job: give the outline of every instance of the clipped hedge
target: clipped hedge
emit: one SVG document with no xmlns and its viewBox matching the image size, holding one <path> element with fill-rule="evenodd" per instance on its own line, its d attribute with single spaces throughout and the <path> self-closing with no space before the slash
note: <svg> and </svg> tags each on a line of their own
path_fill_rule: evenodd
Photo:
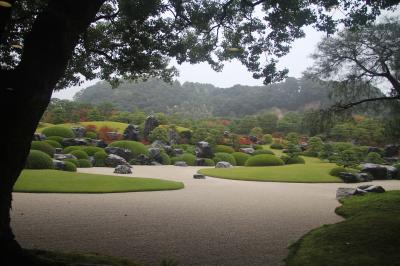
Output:
<svg viewBox="0 0 400 266">
<path fill-rule="evenodd" d="M 215 163 L 217 163 L 221 161 L 225 161 L 230 163 L 231 165 L 236 166 L 237 164 L 235 158 L 232 154 L 226 153 L 215 153 L 215 155 L 213 159 Z"/>
<path fill-rule="evenodd" d="M 63 153 L 66 154 L 71 153 L 73 151 L 77 150 L 81 150 L 82 148 L 82 146 L 69 146 L 63 149 Z"/>
<path fill-rule="evenodd" d="M 70 152 L 70 154 L 75 156 L 78 159 L 84 159 L 88 160 L 89 158 L 88 154 L 82 150 L 74 150 Z"/>
<path fill-rule="evenodd" d="M 212 159 L 208 158 L 204 158 L 204 162 L 206 166 L 215 166 L 215 163 Z"/>
<path fill-rule="evenodd" d="M 107 157 L 108 156 L 106 152 L 104 151 L 99 151 L 94 154 L 94 159 L 95 161 L 94 166 L 99 167 L 104 167 L 105 165 L 104 161 Z"/>
<path fill-rule="evenodd" d="M 253 156 L 247 160 L 245 166 L 250 166 L 248 167 L 257 166 L 279 166 L 284 165 L 284 161 L 281 159 L 273 155 L 267 154 L 261 154 L 259 155 Z"/>
<path fill-rule="evenodd" d="M 79 164 L 80 169 L 81 168 L 88 168 L 92 167 L 92 166 L 91 162 L 87 159 L 79 159 L 77 160 Z"/>
<path fill-rule="evenodd" d="M 233 155 L 231 156 L 234 156 L 236 163 L 239 166 L 244 166 L 246 161 L 251 157 L 251 155 L 241 152 L 236 152 L 231 154 Z"/>
<path fill-rule="evenodd" d="M 77 167 L 72 162 L 68 161 L 64 161 L 65 165 L 64 167 L 64 171 L 75 172 L 77 171 Z"/>
<path fill-rule="evenodd" d="M 43 141 L 47 143 L 50 145 L 54 148 L 62 148 L 62 145 L 58 142 L 54 140 L 45 139 L 47 140 Z"/>
<path fill-rule="evenodd" d="M 65 161 L 73 163 L 76 167 L 80 167 L 79 164 L 79 163 L 78 159 L 70 158 L 66 159 L 65 158 L 64 162 L 67 162 Z"/>
<path fill-rule="evenodd" d="M 148 150 L 145 145 L 139 142 L 133 141 L 129 141 L 124 140 L 120 141 L 117 141 L 113 142 L 108 146 L 113 147 L 118 147 L 130 150 L 132 153 L 134 158 L 141 154 L 148 155 Z"/>
<path fill-rule="evenodd" d="M 82 145 L 81 150 L 85 152 L 90 156 L 94 156 L 93 155 L 98 152 L 104 151 L 104 149 L 99 147 L 89 146 L 83 146 Z"/>
<path fill-rule="evenodd" d="M 270 150 L 258 149 L 260 150 L 255 150 L 252 155 L 255 156 L 255 155 L 266 154 L 274 155 L 274 153 Z"/>
<path fill-rule="evenodd" d="M 39 150 L 30 150 L 29 154 L 26 161 L 26 165 L 25 168 L 30 169 L 51 169 L 53 168 L 53 164 L 52 159 L 49 155 Z"/>
<path fill-rule="evenodd" d="M 86 138 L 95 139 L 97 138 L 97 134 L 94 132 L 89 131 L 85 133 L 85 136 Z"/>
<path fill-rule="evenodd" d="M 284 163 L 289 164 L 305 164 L 305 160 L 301 157 L 299 156 L 295 156 L 293 157 L 289 157 L 287 161 Z"/>
<path fill-rule="evenodd" d="M 349 172 L 349 169 L 347 169 L 343 167 L 336 167 L 332 169 L 331 169 L 329 173 L 330 175 L 334 176 L 339 177 L 339 174 L 342 172 Z"/>
<path fill-rule="evenodd" d="M 225 145 L 216 145 L 214 151 L 215 149 L 215 153 L 233 153 L 235 152 L 233 148 L 229 146 Z"/>
<path fill-rule="evenodd" d="M 47 154 L 51 157 L 53 157 L 55 150 L 55 148 L 51 145 L 48 143 L 44 141 L 32 141 L 31 144 L 31 150 L 38 150 L 43 152 Z"/>
<path fill-rule="evenodd" d="M 51 137 L 46 137 L 46 140 L 52 140 L 58 142 L 60 144 L 61 144 L 64 138 L 59 136 L 49 136 Z"/>
<path fill-rule="evenodd" d="M 270 145 L 271 150 L 272 149 L 276 149 L 280 150 L 284 148 L 282 144 L 278 143 L 274 143 Z"/>
<path fill-rule="evenodd" d="M 196 156 L 195 156 L 192 154 L 186 153 L 179 156 L 173 157 L 171 159 L 171 163 L 173 164 L 178 161 L 182 161 L 186 162 L 189 166 L 195 166 L 196 162 Z"/>
<path fill-rule="evenodd" d="M 164 165 L 171 165 L 171 159 L 169 155 L 164 152 L 162 152 L 160 153 L 161 159 L 161 163 Z"/>
<path fill-rule="evenodd" d="M 47 127 L 42 130 L 42 134 L 46 135 L 46 137 L 57 136 L 65 138 L 71 138 L 75 137 L 75 136 L 71 128 L 60 126 L 49 126 L 51 127 Z"/>
</svg>

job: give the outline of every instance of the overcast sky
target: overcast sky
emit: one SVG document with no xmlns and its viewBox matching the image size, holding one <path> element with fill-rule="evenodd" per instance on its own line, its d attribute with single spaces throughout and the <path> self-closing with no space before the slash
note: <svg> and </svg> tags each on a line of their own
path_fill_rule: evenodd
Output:
<svg viewBox="0 0 400 266">
<path fill-rule="evenodd" d="M 182 83 L 188 81 L 192 82 L 209 83 L 219 87 L 230 87 L 237 84 L 248 85 L 262 85 L 262 80 L 256 80 L 252 78 L 252 74 L 245 69 L 238 61 L 233 61 L 226 64 L 222 72 L 215 72 L 206 64 L 201 64 L 191 65 L 186 63 L 181 65 L 176 65 L 180 73 L 179 77 L 176 78 Z M 289 69 L 289 76 L 296 77 L 300 77 L 303 71 L 312 64 L 312 60 L 308 56 L 314 52 L 317 43 L 321 40 L 323 33 L 318 32 L 310 27 L 305 29 L 306 37 L 295 41 L 289 54 L 281 59 L 279 65 L 281 68 L 285 67 Z M 78 91 L 97 82 L 98 81 L 91 81 L 83 84 L 79 87 L 71 87 L 54 93 L 53 97 L 64 99 L 72 99 L 73 95 Z"/>
</svg>

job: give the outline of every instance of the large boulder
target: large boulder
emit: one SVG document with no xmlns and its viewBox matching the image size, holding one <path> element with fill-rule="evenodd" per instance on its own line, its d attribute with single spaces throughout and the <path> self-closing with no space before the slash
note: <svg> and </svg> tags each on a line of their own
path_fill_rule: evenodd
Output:
<svg viewBox="0 0 400 266">
<path fill-rule="evenodd" d="M 84 137 L 86 133 L 86 129 L 83 127 L 72 127 L 71 129 L 75 135 L 75 137 L 79 138 L 83 138 Z"/>
<path fill-rule="evenodd" d="M 395 157 L 399 156 L 399 146 L 395 145 L 389 145 L 385 146 L 383 153 L 383 157 Z"/>
<path fill-rule="evenodd" d="M 46 139 L 46 135 L 45 135 L 41 133 L 34 133 L 33 138 L 32 140 L 35 141 L 42 141 Z"/>
<path fill-rule="evenodd" d="M 361 166 L 362 167 L 361 172 L 368 173 L 372 175 L 374 179 L 379 180 L 392 179 L 396 177 L 398 172 L 398 171 L 395 167 L 391 166 L 375 164 L 371 163 L 366 163 Z"/>
<path fill-rule="evenodd" d="M 132 173 L 131 168 L 130 166 L 126 165 L 117 165 L 114 170 L 114 173 L 121 174 L 130 174 Z"/>
<path fill-rule="evenodd" d="M 133 164 L 138 165 L 151 165 L 152 161 L 152 160 L 149 156 L 142 154 L 141 154 L 137 156 L 138 157 L 134 159 L 130 162 L 133 162 Z"/>
<path fill-rule="evenodd" d="M 183 149 L 175 148 L 174 150 L 173 148 L 173 153 L 174 155 L 172 156 L 181 155 L 185 152 L 184 151 Z"/>
<path fill-rule="evenodd" d="M 111 167 L 117 167 L 119 165 L 129 165 L 126 160 L 122 157 L 114 154 L 110 154 L 105 158 L 104 162 L 106 166 Z"/>
<path fill-rule="evenodd" d="M 153 129 L 154 129 L 159 126 L 159 121 L 152 115 L 151 115 L 146 118 L 144 126 L 144 131 L 143 133 L 145 137 L 147 137 Z"/>
<path fill-rule="evenodd" d="M 90 140 L 92 144 L 93 145 L 97 147 L 103 148 L 107 147 L 107 143 L 105 141 L 101 140 L 90 139 Z"/>
<path fill-rule="evenodd" d="M 355 188 L 338 188 L 336 192 L 336 198 L 339 199 L 351 196 L 353 196 L 356 190 Z"/>
<path fill-rule="evenodd" d="M 205 176 L 201 174 L 194 174 L 193 177 L 195 179 L 205 179 Z"/>
<path fill-rule="evenodd" d="M 339 199 L 355 195 L 364 195 L 368 193 L 383 193 L 386 191 L 385 190 L 382 186 L 378 186 L 369 184 L 365 185 L 358 186 L 357 188 L 338 188 L 336 192 L 336 198 Z"/>
<path fill-rule="evenodd" d="M 74 155 L 70 154 L 61 154 L 57 153 L 53 155 L 53 157 L 55 160 L 59 160 L 62 161 L 66 159 L 77 159 Z"/>
<path fill-rule="evenodd" d="M 169 130 L 168 133 L 168 138 L 169 144 L 173 145 L 178 143 L 179 141 L 179 136 L 178 132 L 177 132 L 173 130 Z"/>
<path fill-rule="evenodd" d="M 127 161 L 131 160 L 133 157 L 133 155 L 131 151 L 130 150 L 118 147 L 107 147 L 104 149 L 107 154 L 114 154 L 119 156 L 123 158 Z"/>
<path fill-rule="evenodd" d="M 56 170 L 64 170 L 65 166 L 65 163 L 64 162 L 60 160 L 55 160 L 55 159 L 51 162 L 53 162 L 53 168 Z"/>
<path fill-rule="evenodd" d="M 362 172 L 360 173 L 342 172 L 340 174 L 339 172 L 339 177 L 346 183 L 352 183 L 365 182 L 372 181 L 373 179 L 372 175 L 369 173 Z"/>
<path fill-rule="evenodd" d="M 229 162 L 223 161 L 221 161 L 217 163 L 215 167 L 216 168 L 231 168 L 232 166 Z"/>
<path fill-rule="evenodd" d="M 385 191 L 385 190 L 382 186 L 378 186 L 369 184 L 365 185 L 363 185 L 356 188 L 359 189 L 360 189 L 367 192 L 374 193 L 384 193 Z"/>
<path fill-rule="evenodd" d="M 165 147 L 166 145 L 163 141 L 159 140 L 155 140 L 151 145 L 151 147 L 161 149 Z"/>
<path fill-rule="evenodd" d="M 255 150 L 252 148 L 240 148 L 241 153 L 242 152 L 250 155 L 253 154 Z"/>
<path fill-rule="evenodd" d="M 159 163 L 162 163 L 161 150 L 158 148 L 149 148 L 148 151 L 150 159 Z"/>
<path fill-rule="evenodd" d="M 64 138 L 61 143 L 63 147 L 70 146 L 84 146 L 88 145 L 88 141 L 86 139 L 82 138 Z"/>
<path fill-rule="evenodd" d="M 138 126 L 137 125 L 129 124 L 125 129 L 123 133 L 123 138 L 126 140 L 138 141 L 139 139 L 139 135 L 140 131 Z"/>
<path fill-rule="evenodd" d="M 182 161 L 177 161 L 174 163 L 174 167 L 175 166 L 187 167 L 188 165 L 186 162 Z"/>
<path fill-rule="evenodd" d="M 195 149 L 196 157 L 203 158 L 213 158 L 214 156 L 214 154 L 211 147 L 208 142 L 204 141 L 201 141 L 197 143 Z"/>
</svg>

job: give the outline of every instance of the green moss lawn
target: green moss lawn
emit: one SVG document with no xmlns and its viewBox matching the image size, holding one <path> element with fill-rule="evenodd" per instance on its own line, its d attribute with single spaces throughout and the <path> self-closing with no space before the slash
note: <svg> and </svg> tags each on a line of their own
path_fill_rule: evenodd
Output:
<svg viewBox="0 0 400 266">
<path fill-rule="evenodd" d="M 249 167 L 219 168 L 200 169 L 199 173 L 209 176 L 228 179 L 251 181 L 287 182 L 306 183 L 327 183 L 342 182 L 340 178 L 332 176 L 328 173 L 332 168 L 336 167 L 336 164 L 322 162 L 317 158 L 304 157 L 306 164 L 298 164 L 279 166 Z"/>
<path fill-rule="evenodd" d="M 361 266 L 400 265 L 400 191 L 391 191 L 380 194 L 370 194 L 363 196 L 358 196 L 344 199 L 340 202 L 344 205 L 336 209 L 336 213 L 346 218 L 346 220 L 336 224 L 323 226 L 308 233 L 296 243 L 290 247 L 290 252 L 286 262 L 286 266 L 301 266 L 305 265 L 312 266 Z"/>
<path fill-rule="evenodd" d="M 83 126 L 94 125 L 99 129 L 104 126 L 117 130 L 117 132 L 122 133 L 128 125 L 127 123 L 116 122 L 112 121 L 87 121 L 89 122 L 69 123 L 61 124 L 57 124 L 57 126 L 64 126 L 70 128 L 73 126 Z M 42 126 L 37 128 L 36 132 L 41 132 L 45 127 L 50 126 L 55 126 L 51 124 L 45 125 L 45 123 L 44 122 Z"/>
<path fill-rule="evenodd" d="M 14 187 L 14 192 L 71 193 L 101 193 L 124 192 L 147 191 L 172 190 L 180 189 L 184 187 L 183 183 L 157 179 L 145 178 L 137 178 L 117 176 L 100 175 L 52 170 L 23 170 Z"/>
</svg>

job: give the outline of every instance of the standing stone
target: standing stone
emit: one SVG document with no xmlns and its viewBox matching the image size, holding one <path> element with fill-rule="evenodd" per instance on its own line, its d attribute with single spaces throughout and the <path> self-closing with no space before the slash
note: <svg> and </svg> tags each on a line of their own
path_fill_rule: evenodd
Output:
<svg viewBox="0 0 400 266">
<path fill-rule="evenodd" d="M 179 135 L 176 131 L 172 130 L 169 130 L 168 132 L 168 136 L 169 144 L 172 145 L 177 144 L 179 141 Z"/>
<path fill-rule="evenodd" d="M 82 138 L 84 137 L 86 133 L 86 129 L 83 127 L 73 127 L 71 128 L 73 132 L 76 135 L 74 136 L 78 138 Z"/>
<path fill-rule="evenodd" d="M 196 157 L 203 158 L 213 158 L 214 156 L 212 149 L 208 142 L 204 141 L 201 141 L 196 144 L 195 153 L 196 153 Z"/>
<path fill-rule="evenodd" d="M 106 147 L 105 150 L 106 153 L 109 154 L 114 154 L 119 156 L 123 158 L 127 161 L 131 160 L 133 157 L 133 155 L 131 151 L 130 150 L 118 147 Z"/>
<path fill-rule="evenodd" d="M 366 164 L 362 164 L 362 168 L 361 172 L 368 173 L 372 175 L 374 179 L 379 180 L 392 179 L 396 177 L 398 172 L 398 171 L 395 167 L 391 166 L 375 164 L 371 163 L 364 163 Z"/>
<path fill-rule="evenodd" d="M 117 167 L 119 165 L 129 165 L 125 159 L 117 155 L 113 154 L 109 154 L 105 159 L 104 162 L 106 166 L 111 167 Z"/>
<path fill-rule="evenodd" d="M 140 131 L 138 126 L 137 125 L 129 124 L 125 129 L 123 133 L 123 138 L 126 140 L 138 141 L 139 139 L 139 135 Z"/>
<path fill-rule="evenodd" d="M 143 132 L 145 137 L 147 137 L 153 129 L 155 129 L 158 125 L 159 127 L 159 121 L 152 115 L 151 115 L 146 118 L 144 128 L 144 132 Z"/>
<path fill-rule="evenodd" d="M 149 148 L 148 150 L 150 159 L 151 159 L 159 163 L 162 163 L 161 150 L 158 148 Z"/>
</svg>

